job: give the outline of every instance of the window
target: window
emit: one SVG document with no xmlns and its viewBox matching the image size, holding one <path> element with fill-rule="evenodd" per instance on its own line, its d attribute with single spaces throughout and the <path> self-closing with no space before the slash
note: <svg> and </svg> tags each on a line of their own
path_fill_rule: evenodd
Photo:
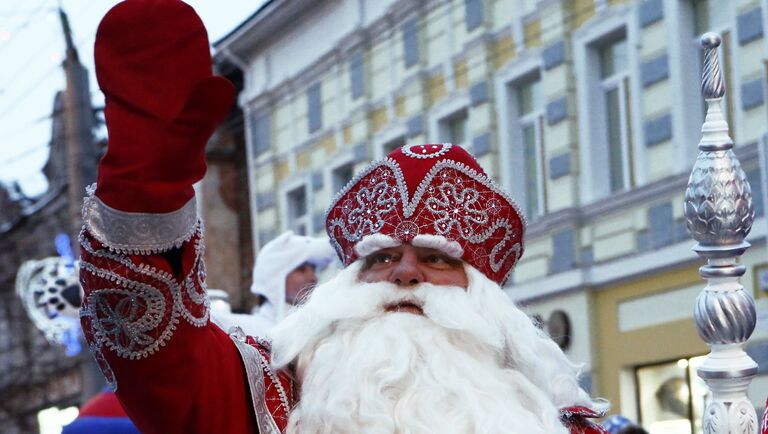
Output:
<svg viewBox="0 0 768 434">
<path fill-rule="evenodd" d="M 632 161 L 632 147 L 630 129 L 630 96 L 629 92 L 628 55 L 626 37 L 622 37 L 602 46 L 597 47 L 599 62 L 600 87 L 602 94 L 605 128 L 604 133 L 608 162 L 608 180 L 611 193 L 616 192 L 630 188 L 633 184 Z"/>
<path fill-rule="evenodd" d="M 352 178 L 354 174 L 353 165 L 352 163 L 348 163 L 334 169 L 331 174 L 332 188 L 332 193 L 334 195 L 342 189 Z"/>
<path fill-rule="evenodd" d="M 710 24 L 708 0 L 689 0 L 691 5 L 693 21 L 694 37 L 697 39 L 703 34 L 709 31 Z"/>
<path fill-rule="evenodd" d="M 364 57 L 362 51 L 354 54 L 350 60 L 349 66 L 350 70 L 350 80 L 351 94 L 353 99 L 363 96 L 365 91 L 364 72 Z"/>
<path fill-rule="evenodd" d="M 382 146 L 382 156 L 386 156 L 393 151 L 405 145 L 405 137 L 398 137 L 398 138 L 390 141 L 386 143 Z"/>
<path fill-rule="evenodd" d="M 252 155 L 255 157 L 266 151 L 271 147 L 270 138 L 271 133 L 270 124 L 270 114 L 267 112 L 257 112 L 252 116 L 251 129 L 251 143 Z"/>
<path fill-rule="evenodd" d="M 463 110 L 440 121 L 440 141 L 450 143 L 461 145 L 465 145 L 468 137 L 468 120 L 466 110 Z"/>
<path fill-rule="evenodd" d="M 519 131 L 522 148 L 523 167 L 525 179 L 524 199 L 526 216 L 530 221 L 546 213 L 546 205 L 544 184 L 543 155 L 543 125 L 544 111 L 541 93 L 541 82 L 538 75 L 515 86 L 515 97 L 518 117 L 517 124 Z"/>
<path fill-rule="evenodd" d="M 734 102 L 737 98 L 734 92 L 734 80 L 729 79 L 731 75 L 731 65 L 730 48 L 735 41 L 731 41 L 731 33 L 728 29 L 730 13 L 725 12 L 720 6 L 712 8 L 709 0 L 687 0 L 688 6 L 688 13 L 691 24 L 692 33 L 691 37 L 692 43 L 691 47 L 696 53 L 698 67 L 696 71 L 696 76 L 691 78 L 700 90 L 704 61 L 704 52 L 700 45 L 700 36 L 707 32 L 718 32 L 722 38 L 722 42 L 718 51 L 720 55 L 720 67 L 724 78 L 726 95 L 722 105 L 722 109 L 727 123 L 731 126 L 730 133 L 731 138 L 736 142 L 736 130 L 733 116 L 734 110 Z M 699 91 L 697 99 L 701 111 L 696 121 L 699 125 L 703 122 L 706 114 L 706 104 Z"/>
<path fill-rule="evenodd" d="M 403 23 L 402 28 L 404 51 L 404 59 L 406 68 L 418 63 L 419 59 L 418 33 L 417 22 L 416 18 L 411 18 Z"/>
<path fill-rule="evenodd" d="M 305 235 L 309 233 L 309 217 L 307 199 L 306 187 L 302 185 L 302 186 L 289 191 L 286 196 L 287 214 L 287 228 L 294 231 L 296 234 Z"/>
<path fill-rule="evenodd" d="M 321 88 L 320 83 L 316 83 L 307 90 L 308 112 L 308 120 L 309 132 L 310 134 L 322 128 L 322 109 Z"/>
<path fill-rule="evenodd" d="M 468 32 L 476 28 L 482 24 L 483 20 L 483 7 L 482 0 L 465 0 L 465 22 Z"/>
<path fill-rule="evenodd" d="M 705 403 L 710 398 L 708 389 L 704 381 L 697 375 L 696 371 L 705 360 L 705 356 L 701 356 L 636 368 L 635 373 L 639 400 L 640 420 L 641 425 L 653 433 L 666 434 L 703 434 L 702 420 Z"/>
</svg>

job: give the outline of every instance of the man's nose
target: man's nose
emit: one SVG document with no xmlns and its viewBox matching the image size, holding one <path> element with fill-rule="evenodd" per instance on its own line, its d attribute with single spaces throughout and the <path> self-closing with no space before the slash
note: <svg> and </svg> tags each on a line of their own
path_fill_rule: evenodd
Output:
<svg viewBox="0 0 768 434">
<path fill-rule="evenodd" d="M 418 259 L 412 254 L 406 253 L 397 262 L 391 272 L 390 277 L 390 282 L 400 287 L 409 288 L 424 282 L 425 278 L 421 269 L 418 263 Z"/>
</svg>

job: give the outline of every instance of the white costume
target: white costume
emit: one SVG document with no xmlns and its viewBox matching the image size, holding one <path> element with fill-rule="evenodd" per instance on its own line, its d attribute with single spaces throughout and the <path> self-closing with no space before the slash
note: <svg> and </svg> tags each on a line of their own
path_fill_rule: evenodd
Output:
<svg viewBox="0 0 768 434">
<path fill-rule="evenodd" d="M 263 296 L 265 300 L 262 305 L 254 308 L 251 314 L 242 314 L 213 310 L 213 321 L 225 331 L 229 331 L 234 326 L 239 326 L 247 335 L 256 336 L 264 336 L 268 330 L 287 314 L 289 306 L 285 299 L 286 285 L 286 278 L 289 273 L 304 263 L 309 262 L 318 269 L 326 266 L 337 256 L 327 239 L 307 237 L 295 234 L 291 231 L 287 231 L 263 246 L 257 257 L 253 270 L 253 282 L 251 288 L 251 293 Z"/>
</svg>

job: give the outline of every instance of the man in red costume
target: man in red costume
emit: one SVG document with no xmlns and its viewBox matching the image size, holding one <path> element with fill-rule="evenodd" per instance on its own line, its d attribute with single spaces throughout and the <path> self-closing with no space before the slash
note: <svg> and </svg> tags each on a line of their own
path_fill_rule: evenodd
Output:
<svg viewBox="0 0 768 434">
<path fill-rule="evenodd" d="M 95 48 L 97 77 L 106 97 L 105 115 L 109 132 L 108 152 L 100 163 L 98 182 L 84 202 L 81 279 L 86 294 L 81 317 L 91 350 L 129 415 L 143 433 L 292 433 L 485 433 L 565 434 L 605 432 L 590 419 L 599 416 L 605 404 L 593 401 L 577 384 L 578 370 L 555 345 L 509 300 L 500 288 L 522 253 L 524 223 L 514 203 L 486 175 L 474 159 L 460 147 L 447 144 L 405 146 L 364 170 L 334 199 L 327 217 L 328 235 L 345 267 L 332 281 L 319 285 L 308 301 L 277 326 L 270 341 L 237 333 L 229 335 L 210 322 L 202 254 L 202 226 L 196 215 L 192 184 L 204 176 L 204 144 L 230 107 L 234 93 L 227 80 L 212 76 L 207 36 L 195 11 L 179 0 L 125 0 L 110 11 L 99 26 Z"/>
</svg>

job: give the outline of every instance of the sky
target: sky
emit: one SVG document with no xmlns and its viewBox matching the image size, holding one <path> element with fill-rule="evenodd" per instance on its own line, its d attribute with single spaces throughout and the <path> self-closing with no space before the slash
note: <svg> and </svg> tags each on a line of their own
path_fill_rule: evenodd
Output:
<svg viewBox="0 0 768 434">
<path fill-rule="evenodd" d="M 92 100 L 95 106 L 103 106 L 103 97 L 97 86 L 93 65 L 93 47 L 96 28 L 103 15 L 119 0 L 1 0 L 0 5 L 0 182 L 7 183 L 17 181 L 26 195 L 35 196 L 45 192 L 47 185 L 41 170 L 47 159 L 51 130 L 50 117 L 56 92 L 65 88 L 64 73 L 61 65 L 64 55 L 64 40 L 57 11 L 60 4 L 68 16 L 81 61 L 89 71 Z M 210 42 L 214 42 L 227 34 L 259 8 L 265 0 L 186 0 L 197 11 L 208 30 Z"/>
</svg>

